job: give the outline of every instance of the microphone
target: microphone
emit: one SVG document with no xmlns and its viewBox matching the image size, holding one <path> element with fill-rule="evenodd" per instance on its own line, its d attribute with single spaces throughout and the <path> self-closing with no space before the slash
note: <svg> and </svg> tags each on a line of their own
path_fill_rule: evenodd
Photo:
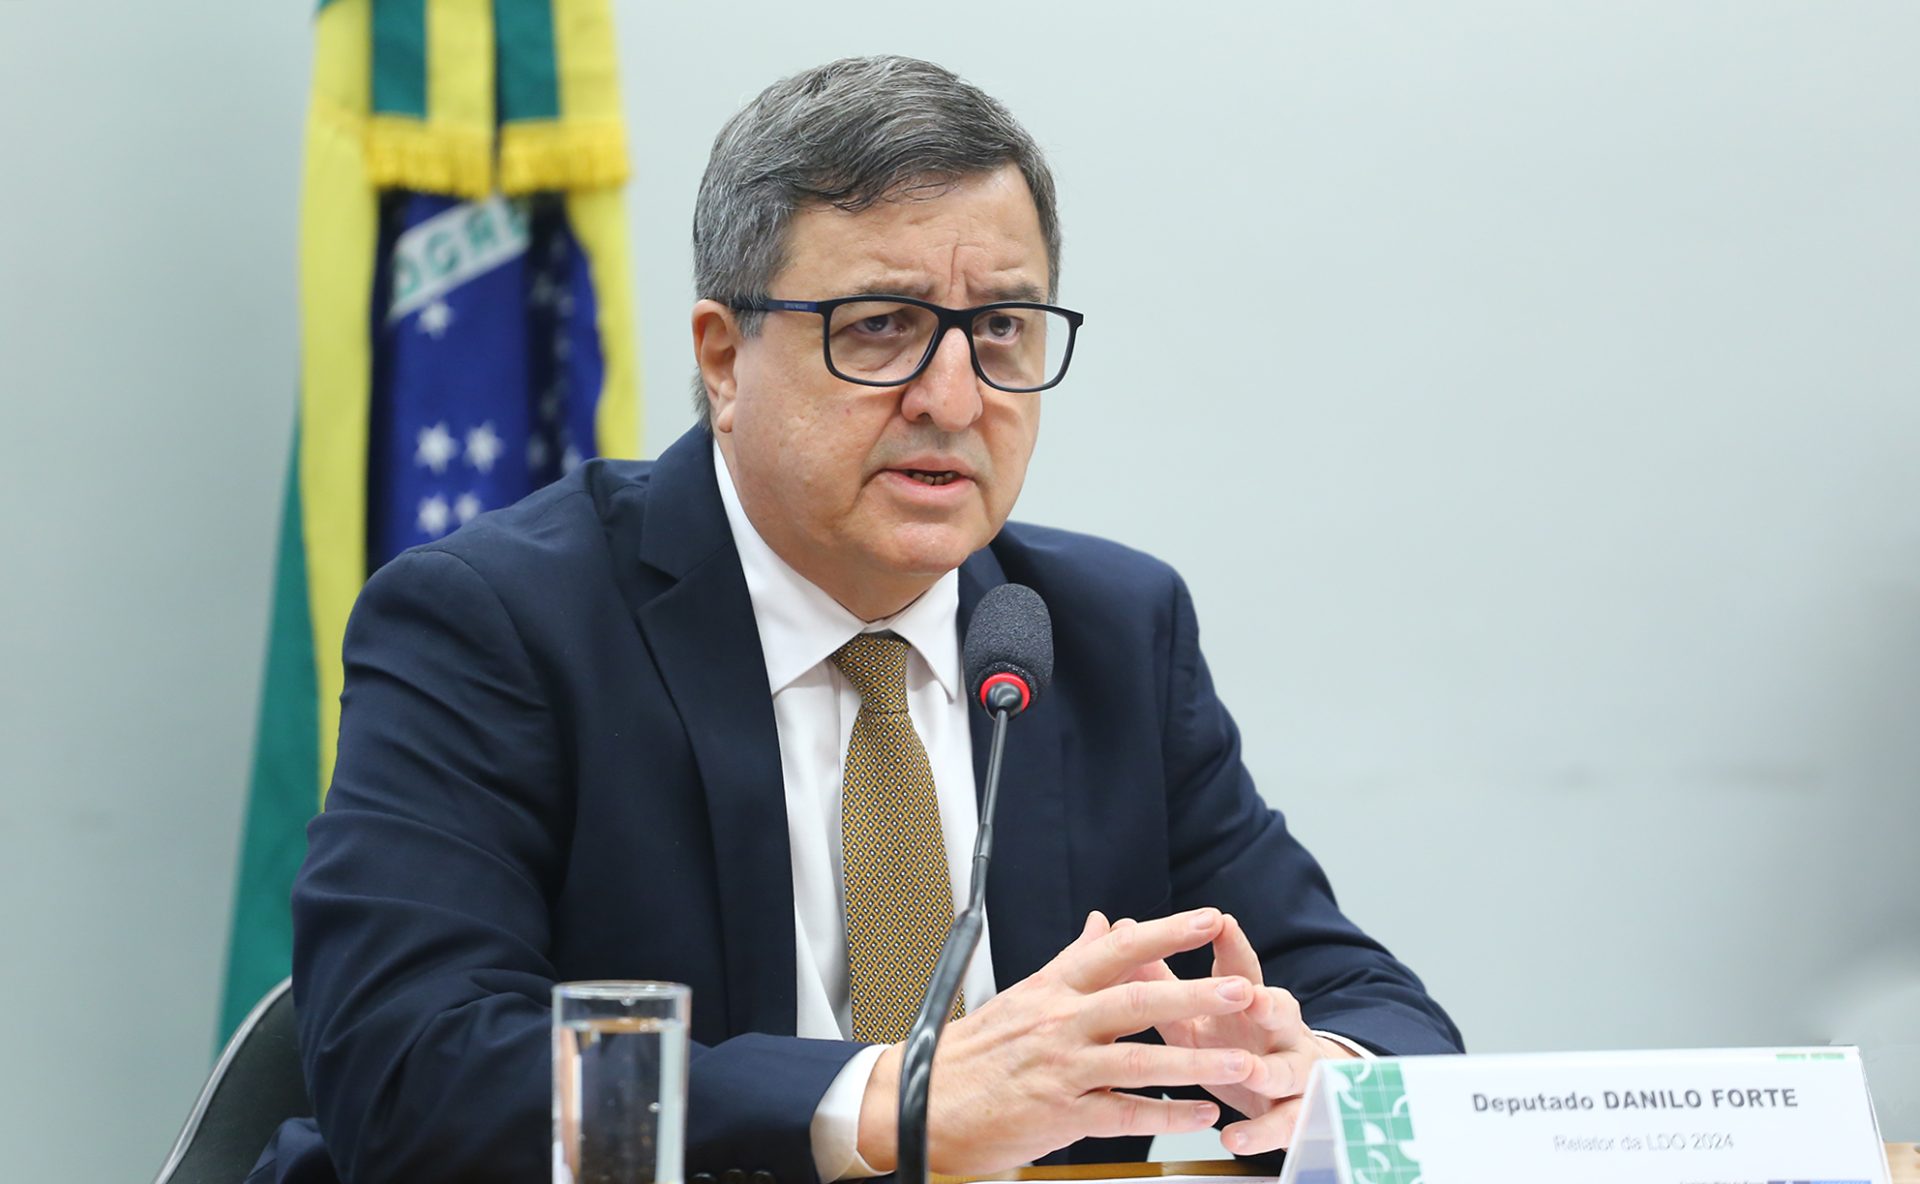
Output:
<svg viewBox="0 0 1920 1184">
<path fill-rule="evenodd" d="M 984 895 L 991 852 L 993 823 L 1008 721 L 1026 710 L 1051 681 L 1053 662 L 1051 619 L 1040 595 L 1022 584 L 1004 584 L 987 591 L 976 608 L 963 643 L 963 663 L 970 693 L 995 720 L 972 865 L 968 903 L 951 925 L 904 1046 L 899 1088 L 896 1180 L 901 1184 L 927 1184 L 927 1109 L 933 1056 L 965 971 L 978 945 L 984 923 Z"/>
<path fill-rule="evenodd" d="M 1004 710 L 1013 716 L 1023 712 L 1051 680 L 1053 660 L 1050 616 L 1039 594 L 1022 584 L 1004 584 L 989 591 L 979 603 L 963 644 L 963 663 L 970 692 L 991 713 Z"/>
</svg>

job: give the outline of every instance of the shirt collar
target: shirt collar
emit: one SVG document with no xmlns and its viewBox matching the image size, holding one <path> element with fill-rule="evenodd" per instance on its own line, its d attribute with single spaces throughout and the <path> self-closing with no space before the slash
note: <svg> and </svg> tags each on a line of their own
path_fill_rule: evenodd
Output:
<svg viewBox="0 0 1920 1184">
<path fill-rule="evenodd" d="M 960 695 L 959 647 L 957 635 L 958 571 L 946 572 L 920 597 L 891 617 L 865 623 L 792 568 L 764 541 L 743 510 L 727 464 L 716 441 L 714 448 L 716 482 L 744 573 L 761 642 L 770 691 L 777 694 L 860 632 L 890 631 L 905 639 L 931 672 L 950 702 Z"/>
</svg>

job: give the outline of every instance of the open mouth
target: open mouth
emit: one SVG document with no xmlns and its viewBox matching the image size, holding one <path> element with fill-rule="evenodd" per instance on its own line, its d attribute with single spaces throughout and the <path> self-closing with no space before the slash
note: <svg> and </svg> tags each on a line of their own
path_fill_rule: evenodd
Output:
<svg viewBox="0 0 1920 1184">
<path fill-rule="evenodd" d="M 949 484 L 958 478 L 958 474 L 952 471 L 932 471 L 912 469 L 902 469 L 897 471 L 912 479 L 928 485 L 936 486 Z"/>
</svg>

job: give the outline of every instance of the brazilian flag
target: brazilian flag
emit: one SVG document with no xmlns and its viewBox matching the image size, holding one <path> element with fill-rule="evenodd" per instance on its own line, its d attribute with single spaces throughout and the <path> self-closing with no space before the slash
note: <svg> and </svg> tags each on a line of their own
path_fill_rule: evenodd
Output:
<svg viewBox="0 0 1920 1184">
<path fill-rule="evenodd" d="M 291 966 L 290 886 L 305 852 L 305 830 L 331 779 L 342 680 L 341 645 L 349 610 L 369 573 L 404 548 L 444 536 L 481 512 L 513 502 L 593 455 L 635 456 L 639 448 L 637 364 L 622 187 L 628 168 L 615 71 L 611 0 L 330 0 L 319 8 L 301 204 L 299 412 L 285 494 L 263 691 L 232 925 L 221 1029 L 226 1034 Z"/>
</svg>

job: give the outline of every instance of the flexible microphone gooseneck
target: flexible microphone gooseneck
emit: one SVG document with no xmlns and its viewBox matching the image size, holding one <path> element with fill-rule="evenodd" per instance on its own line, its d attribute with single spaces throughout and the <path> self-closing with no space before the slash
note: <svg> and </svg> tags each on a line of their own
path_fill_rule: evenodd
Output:
<svg viewBox="0 0 1920 1184">
<path fill-rule="evenodd" d="M 904 1047 L 899 1086 L 897 1167 L 898 1184 L 928 1184 L 927 1108 L 933 1057 L 966 968 L 977 948 L 984 923 L 984 896 L 992 845 L 993 821 L 1008 721 L 1028 708 L 1050 682 L 1053 664 L 1051 620 L 1041 596 L 1022 584 L 1004 584 L 987 591 L 976 608 L 963 644 L 963 661 L 970 693 L 995 720 L 973 857 L 968 902 L 949 930 Z"/>
</svg>

